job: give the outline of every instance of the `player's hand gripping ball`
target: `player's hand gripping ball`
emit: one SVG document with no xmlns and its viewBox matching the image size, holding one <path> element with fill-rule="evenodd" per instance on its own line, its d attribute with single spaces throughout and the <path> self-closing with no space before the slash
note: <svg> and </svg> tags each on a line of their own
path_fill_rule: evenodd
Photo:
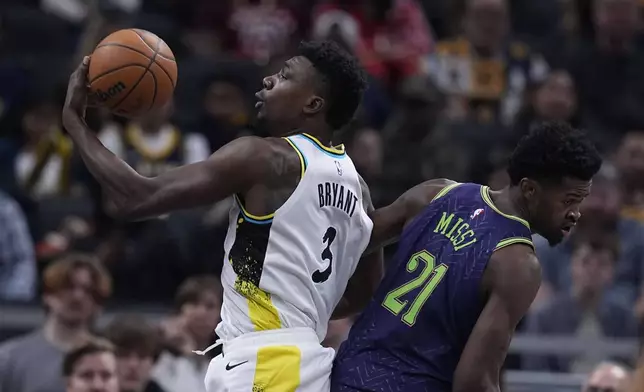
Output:
<svg viewBox="0 0 644 392">
<path fill-rule="evenodd" d="M 93 52 L 89 66 L 88 78 L 91 100 L 100 106 L 108 107 L 115 115 L 131 118 L 140 117 L 149 111 L 163 107 L 171 100 L 177 80 L 177 65 L 172 51 L 164 41 L 154 34 L 144 30 L 136 29 L 126 29 L 114 32 L 101 41 Z"/>
</svg>

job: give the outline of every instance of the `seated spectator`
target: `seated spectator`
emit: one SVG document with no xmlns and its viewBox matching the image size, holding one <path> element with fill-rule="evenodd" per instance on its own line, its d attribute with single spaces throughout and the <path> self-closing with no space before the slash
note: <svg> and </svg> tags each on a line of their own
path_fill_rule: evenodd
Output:
<svg viewBox="0 0 644 392">
<path fill-rule="evenodd" d="M 314 11 L 312 25 L 314 39 L 329 39 L 337 41 L 356 55 L 368 73 L 389 86 L 393 86 L 401 78 L 413 76 L 419 72 L 422 58 L 432 51 L 434 42 L 431 30 L 417 0 L 393 0 L 376 2 L 364 0 L 350 2 L 336 0 L 321 3 Z"/>
<path fill-rule="evenodd" d="M 572 292 L 561 292 L 547 306 L 528 316 L 526 332 L 545 335 L 569 335 L 590 341 L 604 337 L 637 337 L 637 326 L 631 310 L 607 295 L 605 290 L 612 285 L 615 264 L 618 256 L 618 252 L 616 239 L 608 234 L 600 237 L 579 239 L 574 243 L 571 262 Z M 592 358 L 593 352 L 578 358 L 566 358 L 530 356 L 525 357 L 525 366 L 530 369 L 569 372 L 587 372 L 600 358 Z"/>
<path fill-rule="evenodd" d="M 534 92 L 529 98 L 522 110 L 518 113 L 514 127 L 514 131 L 509 141 L 511 145 L 515 145 L 521 137 L 528 133 L 531 128 L 540 121 L 566 121 L 578 127 L 580 121 L 578 113 L 578 100 L 576 88 L 574 81 L 569 73 L 564 70 L 553 70 L 543 82 L 534 87 Z"/>
<path fill-rule="evenodd" d="M 205 392 L 204 381 L 209 362 L 207 357 L 194 355 L 191 350 L 203 350 L 214 342 L 216 337 L 214 331 L 221 319 L 220 314 L 222 298 L 222 288 L 219 279 L 214 276 L 200 276 L 187 279 L 178 289 L 175 299 L 175 307 L 177 314 L 163 324 L 165 336 L 170 348 L 162 353 L 153 371 L 153 378 L 168 392 L 182 392 L 188 390 L 192 392 Z"/>
<path fill-rule="evenodd" d="M 583 388 L 582 392 L 626 392 L 629 384 L 630 384 L 630 372 L 624 367 L 618 364 L 607 362 L 601 362 L 592 372 L 589 376 Z"/>
<path fill-rule="evenodd" d="M 26 220 L 18 204 L 6 194 L 0 191 L 0 237 L 0 300 L 28 301 L 33 299 L 36 293 L 36 264 L 34 246 Z"/>
<path fill-rule="evenodd" d="M 542 82 L 547 76 L 548 66 L 542 56 L 531 51 L 529 47 L 523 43 L 512 39 L 509 29 L 508 0 L 466 0 L 465 11 L 463 17 L 464 35 L 453 39 L 439 42 L 435 52 L 429 57 L 425 71 L 431 76 L 442 91 L 448 95 L 447 109 L 450 119 L 458 121 L 465 120 L 478 124 L 500 123 L 508 126 L 512 124 L 522 104 L 526 88 L 533 84 Z"/>
<path fill-rule="evenodd" d="M 622 179 L 622 187 L 624 195 L 624 207 L 622 211 L 622 215 L 627 218 L 638 220 L 644 224 L 644 131 L 631 131 L 624 136 L 617 151 L 616 163 Z"/>
<path fill-rule="evenodd" d="M 111 295 L 111 279 L 103 267 L 90 257 L 77 254 L 73 254 L 54 262 L 45 269 L 43 276 L 43 300 L 46 316 L 43 326 L 32 333 L 4 342 L 0 347 L 0 390 L 14 392 L 65 392 L 65 383 L 60 371 L 65 353 L 69 352 L 72 348 L 85 343 L 92 338 L 91 326 L 101 309 L 101 304 Z"/>
<path fill-rule="evenodd" d="M 576 3 L 580 4 L 585 3 L 591 7 L 590 18 L 592 22 L 593 40 L 581 40 L 576 48 L 569 55 L 571 62 L 569 68 L 579 92 L 580 104 L 584 119 L 588 124 L 589 129 L 597 131 L 596 136 L 603 137 L 605 145 L 609 145 L 625 131 L 644 128 L 644 113 L 641 109 L 644 104 L 644 80 L 640 71 L 644 66 L 644 56 L 638 44 L 641 28 L 641 16 L 638 7 L 638 0 L 596 0 Z"/>
<path fill-rule="evenodd" d="M 118 385 L 116 359 L 113 346 L 108 342 L 96 339 L 94 339 L 89 342 L 78 347 L 67 353 L 64 358 L 62 368 L 66 386 L 66 392 L 119 392 Z"/>
<path fill-rule="evenodd" d="M 121 316 L 115 318 L 105 330 L 105 337 L 115 346 L 118 380 L 120 392 L 165 392 L 156 382 L 151 379 L 151 371 L 157 358 L 160 348 L 159 331 L 148 323 L 144 318 L 136 316 Z"/>
<path fill-rule="evenodd" d="M 15 177 L 26 193 L 36 198 L 68 194 L 72 188 L 71 169 L 73 146 L 68 137 L 64 135 L 60 123 L 59 106 L 54 98 L 46 95 L 31 97 L 24 103 L 22 121 L 22 132 L 24 143 L 14 163 Z"/>
<path fill-rule="evenodd" d="M 644 225 L 632 219 L 620 216 L 623 203 L 622 192 L 619 185 L 617 174 L 612 167 L 607 165 L 594 177 L 592 191 L 581 206 L 582 216 L 570 237 L 555 247 L 550 247 L 543 238 L 536 237 L 534 241 L 537 253 L 543 269 L 543 282 L 540 290 L 543 300 L 549 298 L 554 294 L 567 291 L 571 286 L 571 277 L 569 265 L 575 238 L 579 235 L 598 235 L 606 231 L 617 233 L 620 252 L 616 267 L 616 275 L 615 284 L 610 293 L 626 306 L 632 307 L 637 297 L 644 278 L 644 271 L 642 267 L 644 263 Z"/>
</svg>

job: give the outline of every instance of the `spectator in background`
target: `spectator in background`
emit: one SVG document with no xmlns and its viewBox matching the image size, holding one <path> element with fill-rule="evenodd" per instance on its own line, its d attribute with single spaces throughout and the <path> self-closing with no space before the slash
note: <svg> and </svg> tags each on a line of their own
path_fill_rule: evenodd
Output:
<svg viewBox="0 0 644 392">
<path fill-rule="evenodd" d="M 578 110 L 578 101 L 576 87 L 570 74 L 564 70 L 553 70 L 544 81 L 534 88 L 534 92 L 527 101 L 525 106 L 518 114 L 514 127 L 514 131 L 509 141 L 511 145 L 515 145 L 522 136 L 526 134 L 537 123 L 543 121 L 565 121 L 577 126 L 579 125 Z"/>
<path fill-rule="evenodd" d="M 380 182 L 383 170 L 383 158 L 384 148 L 381 134 L 377 131 L 371 128 L 361 128 L 356 130 L 347 148 L 359 174 L 360 174 L 369 186 L 372 201 L 376 207 L 383 206 L 380 202 L 382 191 L 380 186 Z"/>
<path fill-rule="evenodd" d="M 428 77 L 416 76 L 405 79 L 399 86 L 396 103 L 393 112 L 382 131 L 384 150 L 383 161 L 387 163 L 383 168 L 382 181 L 381 185 L 383 193 L 381 202 L 386 205 L 392 202 L 404 191 L 427 179 L 441 176 L 461 180 L 460 169 L 468 164 L 467 156 L 461 156 L 457 161 L 452 160 L 456 151 L 450 149 L 454 140 L 448 137 L 449 132 L 441 116 L 444 101 L 444 97 Z M 449 165 L 445 166 L 446 153 L 450 155 Z"/>
<path fill-rule="evenodd" d="M 119 392 L 118 385 L 116 364 L 116 360 L 113 347 L 109 342 L 105 342 L 96 339 L 80 346 L 67 353 L 64 358 L 62 368 L 66 386 L 66 392 Z"/>
<path fill-rule="evenodd" d="M 233 8 L 228 21 L 228 28 L 235 33 L 237 43 L 236 48 L 237 53 L 254 61 L 258 64 L 265 65 L 274 57 L 284 55 L 293 43 L 293 34 L 297 29 L 297 22 L 290 10 L 280 5 L 278 0 L 233 0 Z"/>
<path fill-rule="evenodd" d="M 589 376 L 581 392 L 627 392 L 631 377 L 630 376 L 630 372 L 624 367 L 616 363 L 602 362 L 595 368 Z"/>
<path fill-rule="evenodd" d="M 54 262 L 45 269 L 43 276 L 43 302 L 45 307 L 46 317 L 43 327 L 27 335 L 5 342 L 0 347 L 0 390 L 15 392 L 63 392 L 65 388 L 64 381 L 60 371 L 65 353 L 73 348 L 90 340 L 92 336 L 90 329 L 101 308 L 101 304 L 111 295 L 111 279 L 103 267 L 90 257 L 77 254 L 73 254 Z"/>
<path fill-rule="evenodd" d="M 242 78 L 232 73 L 225 73 L 212 75 L 206 80 L 202 98 L 203 112 L 199 122 L 196 126 L 197 130 L 205 135 L 209 142 L 211 149 L 215 151 L 236 138 L 250 133 L 248 126 L 251 117 L 245 97 L 245 84 Z"/>
<path fill-rule="evenodd" d="M 24 104 L 24 113 L 22 117 L 22 134 L 24 142 L 14 164 L 15 174 L 17 180 L 23 188 L 25 192 L 37 198 L 59 195 L 65 195 L 70 192 L 71 182 L 70 173 L 73 148 L 71 141 L 63 134 L 60 122 L 59 107 L 54 99 L 46 95 L 29 98 Z"/>
<path fill-rule="evenodd" d="M 547 77 L 548 67 L 542 56 L 531 51 L 529 47 L 522 43 L 512 39 L 509 29 L 508 4 L 506 0 L 465 0 L 466 4 L 463 19 L 464 35 L 455 39 L 439 42 L 435 53 L 429 57 L 425 70 L 435 81 L 441 90 L 448 95 L 447 111 L 450 119 L 457 121 L 465 120 L 479 124 L 499 123 L 508 126 L 512 124 L 522 104 L 526 88 L 535 83 L 541 83 Z"/>
<path fill-rule="evenodd" d="M 153 371 L 153 378 L 168 392 L 205 392 L 204 381 L 209 362 L 207 357 L 194 355 L 191 351 L 210 346 L 215 340 L 214 330 L 220 321 L 220 315 L 222 299 L 222 288 L 218 277 L 206 275 L 187 279 L 178 289 L 175 299 L 176 316 L 166 321 L 163 325 L 165 337 L 171 348 L 162 353 Z"/>
<path fill-rule="evenodd" d="M 554 295 L 568 291 L 571 286 L 571 272 L 569 265 L 574 246 L 575 238 L 590 236 L 599 236 L 606 232 L 617 234 L 618 247 L 620 251 L 616 267 L 616 281 L 614 286 L 611 290 L 611 295 L 625 306 L 632 307 L 639 293 L 639 289 L 644 281 L 644 225 L 632 219 L 621 217 L 620 212 L 623 204 L 618 175 L 611 166 L 606 165 L 594 178 L 592 191 L 581 206 L 582 216 L 570 237 L 555 247 L 550 247 L 543 238 L 537 237 L 533 240 L 542 266 L 543 280 L 539 296 L 542 300 L 546 300 Z M 535 301 L 536 306 L 541 305 Z"/>
<path fill-rule="evenodd" d="M 564 292 L 557 295 L 548 305 L 529 316 L 526 332 L 546 335 L 550 334 L 559 335 L 566 334 L 590 341 L 604 337 L 635 337 L 637 333 L 637 325 L 630 309 L 606 295 L 606 290 L 613 282 L 614 269 L 618 254 L 617 240 L 609 234 L 604 234 L 597 237 L 586 237 L 577 241 L 574 246 L 571 260 L 572 280 L 572 293 Z M 590 351 L 579 358 L 545 357 L 531 356 L 525 357 L 525 365 L 527 369 L 584 373 L 590 370 L 589 366 L 604 358 L 595 358 L 594 355 L 601 355 Z"/>
<path fill-rule="evenodd" d="M 580 93 L 580 102 L 584 112 L 584 118 L 592 129 L 596 130 L 597 137 L 602 137 L 607 143 L 619 136 L 622 132 L 632 129 L 644 129 L 644 113 L 641 109 L 644 104 L 644 79 L 641 74 L 644 64 L 644 53 L 638 49 L 637 40 L 640 27 L 640 12 L 637 0 L 592 0 L 593 9 L 592 18 L 595 31 L 594 42 L 582 41 L 570 55 L 571 61 L 570 69 Z"/>
<path fill-rule="evenodd" d="M 623 217 L 637 220 L 644 224 L 644 131 L 631 131 L 624 136 L 617 151 L 616 161 L 622 180 L 622 187 L 624 195 L 624 207 L 622 213 Z"/>
<path fill-rule="evenodd" d="M 356 55 L 368 73 L 392 88 L 399 80 L 419 73 L 422 58 L 433 50 L 433 37 L 422 10 L 416 0 L 360 0 L 352 2 L 336 0 L 321 3 L 313 12 L 312 31 L 314 39 L 333 39 Z"/>
<path fill-rule="evenodd" d="M 0 191 L 0 300 L 27 301 L 32 300 L 36 293 L 36 262 L 33 241 L 30 234 L 26 220 L 19 206 L 11 197 Z"/>
<path fill-rule="evenodd" d="M 159 331 L 148 323 L 145 318 L 136 316 L 121 316 L 115 318 L 105 330 L 105 336 L 115 347 L 119 392 L 165 392 L 156 382 L 151 379 L 151 371 L 157 358 L 160 348 Z"/>
</svg>

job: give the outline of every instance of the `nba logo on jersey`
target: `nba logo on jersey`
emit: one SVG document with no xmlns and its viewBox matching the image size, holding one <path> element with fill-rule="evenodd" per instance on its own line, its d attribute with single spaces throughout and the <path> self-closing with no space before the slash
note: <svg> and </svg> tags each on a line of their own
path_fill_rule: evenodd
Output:
<svg viewBox="0 0 644 392">
<path fill-rule="evenodd" d="M 342 176 L 343 172 L 342 167 L 339 161 L 336 160 L 335 163 L 336 168 L 338 173 L 338 175 Z"/>
<path fill-rule="evenodd" d="M 473 219 L 479 215 L 482 215 L 480 214 L 484 213 L 484 209 L 480 208 L 476 210 L 471 214 L 470 219 Z"/>
</svg>

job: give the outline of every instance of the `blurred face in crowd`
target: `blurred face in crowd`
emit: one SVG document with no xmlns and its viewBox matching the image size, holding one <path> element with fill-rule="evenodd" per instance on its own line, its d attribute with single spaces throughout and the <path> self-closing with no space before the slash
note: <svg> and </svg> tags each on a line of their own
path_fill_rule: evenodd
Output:
<svg viewBox="0 0 644 392">
<path fill-rule="evenodd" d="M 640 14 L 638 0 L 595 0 L 594 5 L 595 9 L 594 14 L 594 20 L 598 32 L 607 38 L 621 41 L 629 39 L 636 33 L 639 23 Z"/>
<path fill-rule="evenodd" d="M 153 357 L 149 354 L 126 349 L 119 348 L 117 351 L 117 367 L 119 384 L 121 392 L 142 392 L 149 382 L 151 373 L 154 363 Z"/>
<path fill-rule="evenodd" d="M 204 103 L 206 112 L 213 118 L 224 123 L 239 124 L 246 121 L 246 105 L 244 99 L 244 95 L 241 89 L 234 84 L 223 81 L 217 81 L 210 84 L 206 92 Z"/>
<path fill-rule="evenodd" d="M 610 249 L 604 248 L 593 249 L 589 244 L 581 244 L 572 255 L 571 268 L 574 292 L 581 297 L 593 297 L 602 292 L 608 286 L 612 283 L 613 279 L 614 265 L 615 261 L 614 256 Z"/>
<path fill-rule="evenodd" d="M 619 149 L 616 161 L 621 174 L 630 183 L 634 185 L 639 184 L 644 185 L 644 131 L 639 131 L 637 132 L 630 132 L 623 139 Z"/>
<path fill-rule="evenodd" d="M 54 292 L 44 294 L 44 301 L 49 311 L 50 315 L 66 325 L 74 326 L 88 324 L 100 309 L 96 299 L 96 293 L 91 273 L 87 268 L 77 267 L 70 272 L 69 277 L 64 286 Z"/>
<path fill-rule="evenodd" d="M 27 139 L 31 143 L 37 143 L 40 139 L 48 134 L 52 131 L 52 128 L 58 124 L 59 112 L 53 103 L 43 103 L 27 111 L 23 117 L 22 122 L 23 130 Z"/>
<path fill-rule="evenodd" d="M 296 56 L 286 61 L 284 65 L 280 71 L 263 79 L 263 89 L 256 94 L 258 100 L 256 104 L 258 120 L 266 124 L 268 129 L 275 136 L 279 136 L 297 129 L 306 118 L 320 113 L 324 110 L 325 100 L 315 93 L 320 82 L 313 64 L 305 56 Z"/>
<path fill-rule="evenodd" d="M 519 184 L 528 203 L 528 208 L 531 217 L 530 223 L 533 230 L 548 240 L 549 244 L 553 246 L 559 243 L 568 235 L 579 219 L 580 215 L 580 205 L 590 193 L 591 182 L 565 177 L 558 183 L 545 182 L 535 183 L 530 180 L 521 180 L 526 181 L 525 185 Z"/>
<path fill-rule="evenodd" d="M 577 109 L 577 98 L 574 83 L 570 75 L 565 71 L 556 71 L 551 73 L 545 82 L 536 91 L 534 103 L 535 111 L 539 118 L 552 121 L 558 120 L 567 121 L 574 115 Z"/>
<path fill-rule="evenodd" d="M 621 191 L 615 181 L 601 179 L 597 179 L 593 184 L 592 191 L 588 197 L 584 201 L 581 206 L 581 210 L 583 218 L 580 219 L 580 225 L 595 224 L 606 224 L 615 223 L 619 217 L 620 212 L 622 205 L 622 198 Z"/>
<path fill-rule="evenodd" d="M 90 354 L 83 357 L 79 360 L 70 376 L 66 379 L 66 392 L 118 392 L 118 387 L 116 358 L 112 352 L 100 352 Z"/>
<path fill-rule="evenodd" d="M 185 303 L 181 308 L 181 316 L 185 324 L 187 331 L 199 341 L 206 341 L 212 338 L 214 329 L 220 321 L 221 299 L 219 295 L 214 291 L 203 291 L 200 296 L 199 301 L 192 303 Z"/>
<path fill-rule="evenodd" d="M 623 367 L 612 364 L 602 364 L 593 371 L 589 377 L 584 387 L 583 392 L 625 392 L 629 381 L 629 374 Z"/>
<path fill-rule="evenodd" d="M 505 0 L 467 0 L 466 8 L 464 20 L 464 25 L 466 34 L 469 41 L 478 49 L 491 50 L 498 49 L 498 47 L 506 37 L 509 22 L 507 4 Z"/>
<path fill-rule="evenodd" d="M 381 136 L 378 132 L 369 128 L 358 131 L 352 143 L 351 156 L 361 175 L 365 177 L 371 178 L 380 174 L 382 170 L 383 149 Z"/>
</svg>

